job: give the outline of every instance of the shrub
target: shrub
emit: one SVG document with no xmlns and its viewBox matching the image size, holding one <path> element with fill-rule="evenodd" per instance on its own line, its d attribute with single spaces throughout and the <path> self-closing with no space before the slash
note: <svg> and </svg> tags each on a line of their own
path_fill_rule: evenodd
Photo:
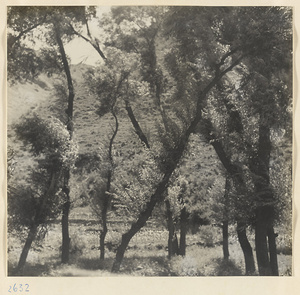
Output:
<svg viewBox="0 0 300 295">
<path fill-rule="evenodd" d="M 200 241 L 203 242 L 204 246 L 209 247 L 214 247 L 214 246 L 218 241 L 219 243 L 219 228 L 217 228 L 209 225 L 207 226 L 201 226 L 200 229 L 199 233 L 200 235 Z"/>
<path fill-rule="evenodd" d="M 200 275 L 200 272 L 197 267 L 197 262 L 195 258 L 190 256 L 184 256 L 186 257 L 178 256 L 173 258 L 172 257 L 171 265 L 172 273 L 173 271 L 175 275 L 184 276 L 195 276 Z"/>
<path fill-rule="evenodd" d="M 217 263 L 215 276 L 241 276 L 242 274 L 242 272 L 240 268 L 231 260 L 225 260 L 221 258 L 216 259 L 216 261 Z"/>
</svg>

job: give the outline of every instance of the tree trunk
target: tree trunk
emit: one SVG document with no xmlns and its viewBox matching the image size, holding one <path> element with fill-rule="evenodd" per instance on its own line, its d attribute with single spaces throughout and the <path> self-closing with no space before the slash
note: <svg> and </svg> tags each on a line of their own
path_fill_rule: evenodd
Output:
<svg viewBox="0 0 300 295">
<path fill-rule="evenodd" d="M 169 200 L 166 200 L 165 202 L 166 206 L 167 220 L 167 225 L 169 234 L 168 237 L 168 257 L 169 259 L 174 256 L 178 254 L 178 242 L 177 237 L 175 231 L 174 223 L 173 221 L 171 209 Z"/>
<path fill-rule="evenodd" d="M 238 222 L 237 226 L 237 230 L 238 238 L 240 244 L 244 255 L 246 271 L 246 275 L 250 275 L 254 273 L 255 271 L 255 265 L 253 253 L 252 248 L 248 240 L 246 233 L 246 225 L 243 223 Z"/>
<path fill-rule="evenodd" d="M 105 256 L 105 238 L 108 230 L 107 227 L 107 214 L 109 203 L 109 195 L 105 193 L 103 204 L 102 213 L 102 227 L 103 227 L 100 234 L 100 260 L 104 260 Z M 107 187 L 107 191 L 108 193 L 110 189 L 111 179 L 111 171 L 109 171 Z"/>
<path fill-rule="evenodd" d="M 16 275 L 22 275 L 27 258 L 29 251 L 34 240 L 36 236 L 38 227 L 35 225 L 33 225 L 30 229 L 24 246 L 19 260 L 18 265 L 16 269 Z"/>
<path fill-rule="evenodd" d="M 151 195 L 150 201 L 146 204 L 146 208 L 141 212 L 137 221 L 133 223 L 130 229 L 124 235 L 123 233 L 121 243 L 117 250 L 116 257 L 112 268 L 112 272 L 118 272 L 126 250 L 127 246 L 131 239 L 146 223 L 146 222 L 151 215 L 154 208 L 159 199 L 163 198 L 164 194 L 163 194 L 167 186 L 170 177 L 172 173 L 168 172 L 159 184 L 156 190 L 152 196 Z M 172 171 L 176 168 L 174 167 Z"/>
<path fill-rule="evenodd" d="M 104 223 L 103 221 L 103 228 L 100 235 L 100 260 L 104 260 L 105 256 L 105 238 L 108 230 L 107 228 L 107 224 L 106 219 Z"/>
<path fill-rule="evenodd" d="M 109 171 L 107 180 L 107 184 L 106 191 L 103 202 L 103 206 L 101 214 L 102 216 L 102 227 L 103 227 L 100 234 L 100 260 L 104 260 L 105 256 L 105 238 L 108 230 L 107 225 L 107 215 L 110 198 L 109 194 L 110 190 L 112 173 L 113 172 Z"/>
<path fill-rule="evenodd" d="M 267 226 L 268 219 L 267 214 L 268 216 L 267 208 L 262 207 L 257 209 L 256 217 L 255 232 L 255 239 L 256 251 L 257 261 L 259 273 L 262 276 L 271 276 L 272 274 L 270 261 L 268 245 L 267 240 L 267 230 L 268 224 Z"/>
<path fill-rule="evenodd" d="M 239 64 L 245 56 L 241 56 L 234 61 L 224 70 L 216 75 L 199 94 L 197 101 L 197 105 L 194 119 L 192 121 L 187 129 L 184 134 L 179 141 L 176 148 L 170 153 L 171 159 L 168 169 L 163 178 L 158 185 L 154 193 L 151 197 L 149 202 L 146 204 L 146 208 L 141 212 L 138 219 L 125 234 L 122 235 L 122 239 L 120 244 L 117 250 L 116 257 L 112 268 L 112 272 L 118 272 L 126 250 L 128 244 L 133 236 L 143 227 L 150 216 L 151 216 L 153 209 L 158 201 L 163 199 L 163 194 L 168 184 L 169 180 L 171 176 L 182 156 L 191 133 L 195 132 L 196 128 L 198 124 L 202 118 L 202 111 L 205 104 L 205 100 L 207 95 L 210 91 L 223 76 L 232 70 L 235 66 Z"/>
<path fill-rule="evenodd" d="M 148 149 L 150 148 L 150 146 L 147 138 L 141 128 L 137 120 L 136 119 L 132 109 L 128 101 L 126 99 L 125 101 L 125 106 L 128 116 L 129 117 L 132 124 L 136 133 L 141 141 L 145 144 Z"/>
<path fill-rule="evenodd" d="M 103 228 L 100 234 L 100 260 L 104 260 L 105 254 L 105 238 L 108 230 L 107 227 L 107 214 L 110 201 L 110 196 L 111 184 L 113 173 L 113 157 L 112 153 L 113 143 L 118 131 L 119 126 L 118 119 L 113 108 L 111 112 L 115 120 L 115 129 L 112 136 L 110 140 L 108 154 L 109 159 L 111 167 L 109 167 L 108 176 L 107 175 L 106 191 L 104 197 L 104 199 L 102 205 L 103 206 L 101 214 L 102 216 L 102 224 Z M 118 84 L 121 85 L 121 82 Z"/>
<path fill-rule="evenodd" d="M 274 232 L 274 230 L 273 226 L 269 226 L 267 232 L 268 240 L 270 257 L 271 271 L 273 276 L 279 276 L 278 265 L 277 256 L 276 237 L 277 236 Z"/>
<path fill-rule="evenodd" d="M 62 247 L 61 262 L 64 264 L 68 263 L 69 261 L 70 238 L 69 235 L 69 219 L 70 203 L 69 192 L 67 196 L 67 201 L 65 201 L 63 205 L 62 218 Z"/>
<path fill-rule="evenodd" d="M 72 139 L 73 133 L 73 111 L 74 95 L 75 97 L 72 78 L 69 65 L 65 51 L 60 31 L 59 23 L 54 23 L 55 33 L 56 39 L 62 59 L 63 63 L 64 71 L 66 75 L 68 86 L 69 95 L 68 98 L 68 106 L 66 111 L 67 115 L 67 128 L 70 135 L 70 139 Z M 66 195 L 65 205 L 63 203 L 62 222 L 62 255 L 61 259 L 62 263 L 68 263 L 69 261 L 70 242 L 69 231 L 68 226 L 69 228 L 69 222 L 70 200 L 69 187 L 70 171 L 68 167 L 65 176 L 65 181 L 64 179 L 65 184 L 64 189 L 69 192 Z"/>
<path fill-rule="evenodd" d="M 54 172 L 52 171 L 48 190 L 45 193 L 44 197 L 41 202 L 36 212 L 33 222 L 33 224 L 30 229 L 24 246 L 22 251 L 16 271 L 17 274 L 22 274 L 26 261 L 30 248 L 36 236 L 38 228 L 40 224 L 40 219 L 44 209 L 47 203 L 48 198 L 52 196 L 54 194 L 57 181 L 60 177 L 60 173 Z"/>
<path fill-rule="evenodd" d="M 224 260 L 228 260 L 229 258 L 229 252 L 228 233 L 228 228 L 229 222 L 228 223 L 229 216 L 228 218 L 229 198 L 230 183 L 229 176 L 227 173 L 226 178 L 225 187 L 224 198 L 224 202 L 225 206 L 224 211 L 224 219 L 222 225 L 222 233 L 223 241 L 222 245 L 223 249 L 223 254 Z"/>
<path fill-rule="evenodd" d="M 223 242 L 222 244 L 223 250 L 223 254 L 224 260 L 228 260 L 229 258 L 229 249 L 228 244 L 229 246 L 228 239 L 228 222 L 226 219 L 224 222 L 223 220 L 222 229 Z"/>
<path fill-rule="evenodd" d="M 256 213 L 255 234 L 256 251 L 259 274 L 265 276 L 278 275 L 278 268 L 276 248 L 276 242 L 273 228 L 274 216 L 274 198 L 273 191 L 270 185 L 269 165 L 272 145 L 271 146 L 270 133 L 270 128 L 266 123 L 263 114 L 261 114 L 259 124 L 259 143 L 257 152 L 252 155 L 251 161 L 249 167 L 251 172 L 255 174 L 254 183 L 255 189 L 258 196 Z"/>
<path fill-rule="evenodd" d="M 186 209 L 185 207 L 181 209 L 180 222 L 180 240 L 179 255 L 184 256 L 185 256 L 186 252 L 186 243 L 187 225 L 187 214 Z"/>
</svg>

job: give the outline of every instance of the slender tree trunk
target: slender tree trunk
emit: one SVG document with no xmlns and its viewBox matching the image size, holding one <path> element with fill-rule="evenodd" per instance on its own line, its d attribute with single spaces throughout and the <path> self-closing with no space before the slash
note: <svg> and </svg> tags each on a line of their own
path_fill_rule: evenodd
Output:
<svg viewBox="0 0 300 295">
<path fill-rule="evenodd" d="M 224 211 L 224 219 L 222 225 L 222 233 L 223 241 L 222 245 L 223 249 L 223 254 L 224 260 L 228 260 L 229 258 L 229 252 L 228 233 L 228 226 L 229 224 L 228 219 L 229 197 L 230 184 L 229 175 L 226 175 L 225 189 L 224 196 L 224 202 L 225 206 Z"/>
<path fill-rule="evenodd" d="M 169 200 L 166 200 L 165 202 L 166 206 L 167 218 L 167 223 L 169 235 L 168 236 L 168 257 L 169 259 L 175 255 L 179 254 L 178 253 L 178 243 L 177 236 L 176 236 L 174 224 L 172 216 L 171 208 Z"/>
<path fill-rule="evenodd" d="M 145 209 L 141 212 L 137 221 L 133 223 L 131 227 L 126 233 L 122 235 L 121 243 L 117 249 L 116 257 L 112 268 L 112 272 L 118 272 L 126 250 L 127 246 L 131 239 L 146 223 L 146 222 L 151 215 L 154 208 L 159 199 L 162 197 L 165 190 L 169 181 L 169 179 L 172 173 L 168 172 L 165 176 L 162 181 L 158 185 L 156 190 L 152 196 L 151 196 L 150 200 L 147 204 Z M 172 171 L 176 168 L 174 167 Z"/>
<path fill-rule="evenodd" d="M 228 239 L 228 221 L 226 220 L 224 220 L 222 225 L 222 229 L 223 243 L 222 242 L 223 254 L 224 260 L 228 260 L 229 258 L 229 249 L 228 244 L 229 246 Z"/>
<path fill-rule="evenodd" d="M 24 246 L 20 257 L 19 260 L 18 265 L 16 269 L 16 274 L 18 275 L 22 275 L 27 258 L 29 251 L 34 240 L 36 236 L 38 227 L 36 225 L 32 225 L 30 229 Z"/>
<path fill-rule="evenodd" d="M 238 222 L 237 227 L 237 231 L 238 239 L 242 249 L 244 255 L 246 271 L 246 275 L 250 275 L 254 273 L 255 271 L 255 265 L 253 253 L 252 248 L 248 240 L 246 233 L 246 227 L 245 223 L 242 223 Z"/>
<path fill-rule="evenodd" d="M 114 140 L 118 132 L 119 125 L 117 116 L 113 108 L 112 108 L 111 112 L 115 120 L 115 129 L 112 136 L 110 140 L 108 154 L 110 165 L 108 173 L 106 187 L 106 191 L 104 196 L 102 212 L 102 226 L 103 228 L 100 234 L 100 260 L 104 260 L 105 254 L 105 238 L 108 230 L 107 227 L 107 214 L 110 201 L 110 196 L 111 184 L 113 173 L 113 160 L 112 151 Z M 120 80 L 119 86 L 121 86 L 121 82 Z"/>
<path fill-rule="evenodd" d="M 70 135 L 70 139 L 72 139 L 73 133 L 73 111 L 74 95 L 75 97 L 73 83 L 71 74 L 70 69 L 65 51 L 59 26 L 59 23 L 54 23 L 55 33 L 56 39 L 62 59 L 63 63 L 64 71 L 66 75 L 68 86 L 69 95 L 68 100 L 68 106 L 66 112 L 68 117 L 67 120 L 67 128 Z M 70 171 L 68 168 L 65 173 L 64 180 L 65 185 L 63 190 L 67 191 L 66 196 L 65 204 L 63 204 L 62 221 L 62 250 L 61 263 L 69 263 L 70 240 L 68 227 L 69 227 L 70 198 L 69 189 Z"/>
<path fill-rule="evenodd" d="M 49 186 L 48 190 L 45 192 L 44 197 L 41 202 L 38 209 L 37 208 L 36 213 L 34 217 L 33 223 L 29 230 L 27 238 L 21 254 L 20 257 L 18 265 L 16 269 L 16 273 L 18 274 L 22 274 L 26 261 L 29 251 L 34 240 L 36 236 L 38 228 L 40 224 L 40 218 L 47 203 L 48 198 L 49 198 L 54 194 L 55 190 L 56 184 L 61 175 L 61 173 L 59 173 L 52 171 L 51 174 Z"/>
<path fill-rule="evenodd" d="M 106 191 L 103 202 L 103 206 L 101 214 L 102 216 L 102 229 L 100 233 L 100 260 L 104 260 L 105 256 L 105 238 L 108 230 L 107 225 L 107 214 L 109 205 L 110 197 L 109 195 L 111 183 L 112 173 L 111 169 L 108 173 L 107 184 Z"/>
<path fill-rule="evenodd" d="M 175 232 L 175 229 L 170 206 L 170 202 L 167 200 L 164 202 L 166 203 L 167 219 L 167 225 L 169 234 L 168 237 L 168 254 L 169 260 L 172 256 L 180 254 L 179 253 L 179 248 L 177 236 Z M 147 138 L 136 119 L 132 109 L 128 101 L 125 101 L 127 113 L 135 130 L 135 131 L 139 138 L 145 145 L 150 150 L 150 146 Z"/>
<path fill-rule="evenodd" d="M 185 206 L 184 208 L 182 208 L 180 216 L 180 244 L 179 253 L 181 256 L 185 256 L 186 252 L 186 243 L 187 225 L 187 214 Z"/>
<path fill-rule="evenodd" d="M 63 205 L 62 214 L 62 247 L 61 262 L 65 264 L 69 262 L 69 251 L 70 247 L 69 228 L 69 220 L 70 202 L 69 189 L 65 187 L 64 186 L 64 191 L 66 196 L 66 200 Z"/>
<path fill-rule="evenodd" d="M 100 237 L 100 260 L 104 260 L 105 256 L 105 238 L 108 230 L 107 227 L 107 222 L 106 220 L 107 210 L 105 210 L 106 212 L 103 212 L 103 217 L 101 218 L 105 217 L 105 219 L 103 221 L 103 229 L 101 230 Z"/>
<path fill-rule="evenodd" d="M 147 138 L 143 132 L 137 120 L 136 119 L 132 109 L 128 101 L 126 99 L 125 104 L 125 106 L 128 116 L 130 119 L 136 133 L 141 141 L 145 144 L 148 149 L 150 148 L 150 146 L 148 142 Z"/>
</svg>

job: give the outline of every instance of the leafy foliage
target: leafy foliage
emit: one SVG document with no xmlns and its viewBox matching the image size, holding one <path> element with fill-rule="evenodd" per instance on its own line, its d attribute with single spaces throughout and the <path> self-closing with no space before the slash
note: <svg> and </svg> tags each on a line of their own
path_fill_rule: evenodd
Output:
<svg viewBox="0 0 300 295">
<path fill-rule="evenodd" d="M 28 117 L 24 117 L 19 124 L 15 125 L 15 130 L 17 135 L 25 144 L 29 146 L 34 158 L 36 164 L 28 176 L 27 185 L 16 185 L 11 180 L 10 185 L 8 200 L 9 223 L 20 230 L 24 226 L 29 227 L 33 225 L 45 225 L 50 220 L 54 218 L 58 215 L 63 199 L 61 176 L 63 169 L 72 167 L 76 158 L 77 149 L 64 125 L 60 122 L 53 118 L 47 121 L 40 118 L 36 113 Z"/>
</svg>

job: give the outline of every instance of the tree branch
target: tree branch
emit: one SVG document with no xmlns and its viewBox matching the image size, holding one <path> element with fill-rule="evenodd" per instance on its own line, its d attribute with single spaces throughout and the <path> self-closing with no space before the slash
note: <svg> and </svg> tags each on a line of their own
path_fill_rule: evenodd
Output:
<svg viewBox="0 0 300 295">
<path fill-rule="evenodd" d="M 82 34 L 75 30 L 76 29 L 72 26 L 73 25 L 69 23 L 69 25 L 74 34 L 78 36 L 83 39 L 94 47 L 94 48 L 105 61 L 106 59 L 106 58 L 104 54 L 100 48 L 99 43 L 95 40 L 88 39 L 88 38 L 82 35 Z M 90 33 L 87 34 L 90 36 Z"/>
<path fill-rule="evenodd" d="M 11 37 L 8 43 L 8 47 L 10 47 L 12 49 L 18 40 L 20 40 L 22 36 L 23 36 L 32 30 L 36 28 L 44 23 L 47 17 L 47 14 L 46 14 L 41 21 L 26 29 L 20 32 L 17 36 L 12 36 L 11 34 Z"/>
</svg>

